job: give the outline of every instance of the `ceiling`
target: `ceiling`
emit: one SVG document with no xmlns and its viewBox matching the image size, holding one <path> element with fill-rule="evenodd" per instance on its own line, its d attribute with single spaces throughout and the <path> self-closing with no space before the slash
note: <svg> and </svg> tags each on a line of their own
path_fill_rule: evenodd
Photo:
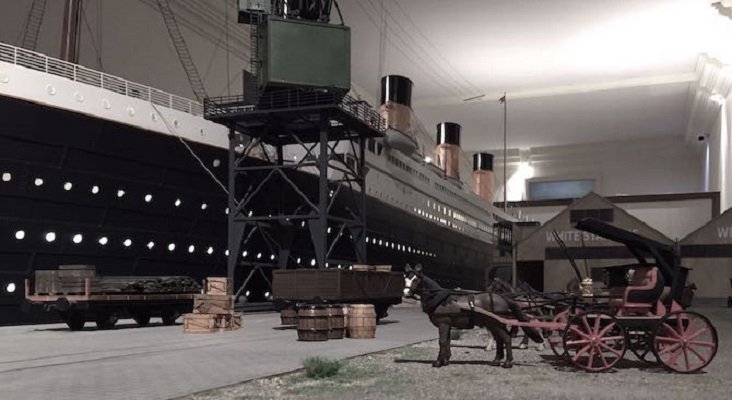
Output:
<svg viewBox="0 0 732 400">
<path fill-rule="evenodd" d="M 453 121 L 463 125 L 463 146 L 467 151 L 502 148 L 502 106 L 497 100 L 505 90 L 508 100 L 508 147 L 529 147 L 643 138 L 654 135 L 682 135 L 686 127 L 686 106 L 690 82 L 696 82 L 695 67 L 699 54 L 704 52 L 727 53 L 719 37 L 732 22 L 723 18 L 705 0 L 576 0 L 530 1 L 500 0 L 485 1 L 391 0 L 381 0 L 340 0 L 344 17 L 353 30 L 354 61 L 353 82 L 372 94 L 378 90 L 376 81 L 379 71 L 406 75 L 415 81 L 413 108 L 428 130 L 440 121 Z M 380 58 L 380 39 L 386 42 L 386 50 Z M 386 20 L 386 35 L 381 35 L 381 20 Z M 482 95 L 479 99 L 464 101 Z"/>
<path fill-rule="evenodd" d="M 502 106 L 497 100 L 506 91 L 508 100 L 508 146 L 525 148 L 684 134 L 687 124 L 689 91 L 698 79 L 695 68 L 700 53 L 708 53 L 723 60 L 732 60 L 732 48 L 722 39 L 732 37 L 732 21 L 720 16 L 707 0 L 452 0 L 339 0 L 345 22 L 352 28 L 352 77 L 355 86 L 372 98 L 378 97 L 378 76 L 389 73 L 403 74 L 415 81 L 413 109 L 430 134 L 437 122 L 450 121 L 463 124 L 463 146 L 467 151 L 502 148 Z M 184 96 L 193 97 L 154 0 L 119 1 L 109 0 L 84 0 L 86 11 L 81 44 L 82 64 Z M 236 0 L 170 0 L 210 96 L 241 92 L 241 69 L 247 65 L 248 29 L 234 21 Z M 32 0 L 16 0 L 0 14 L 0 41 L 17 44 Z M 62 1 L 49 2 L 37 49 L 53 56 L 59 53 Z M 386 21 L 385 35 L 381 35 L 381 20 Z M 230 7 L 227 22 L 225 3 Z"/>
</svg>

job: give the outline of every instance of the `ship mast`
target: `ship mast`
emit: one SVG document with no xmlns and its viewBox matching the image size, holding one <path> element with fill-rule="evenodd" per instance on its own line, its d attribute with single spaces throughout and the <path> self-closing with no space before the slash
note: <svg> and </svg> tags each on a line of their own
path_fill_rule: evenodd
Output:
<svg viewBox="0 0 732 400">
<path fill-rule="evenodd" d="M 65 61 L 73 63 L 78 63 L 79 55 L 80 20 L 82 8 L 81 0 L 66 0 L 64 12 L 61 52 L 60 58 Z"/>
</svg>

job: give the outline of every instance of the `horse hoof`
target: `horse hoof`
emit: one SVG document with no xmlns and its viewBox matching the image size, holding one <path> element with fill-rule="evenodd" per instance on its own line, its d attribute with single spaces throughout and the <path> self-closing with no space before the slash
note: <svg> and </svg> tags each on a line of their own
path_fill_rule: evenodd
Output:
<svg viewBox="0 0 732 400">
<path fill-rule="evenodd" d="M 438 360 L 432 363 L 432 367 L 437 368 L 439 368 L 443 366 L 443 363 L 440 361 Z"/>
<path fill-rule="evenodd" d="M 512 368 L 513 365 L 512 362 L 507 362 L 509 361 L 505 362 L 501 365 L 502 368 L 506 368 L 507 369 Z"/>
</svg>

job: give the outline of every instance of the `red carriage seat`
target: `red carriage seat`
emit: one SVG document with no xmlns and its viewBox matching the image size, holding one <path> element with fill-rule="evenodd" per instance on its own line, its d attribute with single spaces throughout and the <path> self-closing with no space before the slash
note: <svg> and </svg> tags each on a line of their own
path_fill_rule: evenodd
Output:
<svg viewBox="0 0 732 400">
<path fill-rule="evenodd" d="M 619 313 L 625 315 L 640 315 L 650 314 L 664 294 L 664 289 L 668 292 L 670 288 L 664 288 L 664 280 L 658 268 L 654 266 L 636 268 L 629 284 L 625 289 L 622 299 L 616 300 L 613 305 L 619 308 Z"/>
</svg>

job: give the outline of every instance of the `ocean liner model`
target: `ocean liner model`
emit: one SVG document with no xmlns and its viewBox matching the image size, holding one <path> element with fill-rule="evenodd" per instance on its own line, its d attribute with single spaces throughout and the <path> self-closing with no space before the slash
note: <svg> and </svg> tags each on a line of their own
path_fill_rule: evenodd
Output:
<svg viewBox="0 0 732 400">
<path fill-rule="evenodd" d="M 0 325 L 45 321 L 50 315 L 20 310 L 24 298 L 23 281 L 37 269 L 50 269 L 69 264 L 95 265 L 100 275 L 189 275 L 196 278 L 226 274 L 227 244 L 227 196 L 220 182 L 227 182 L 227 128 L 205 120 L 199 103 L 39 53 L 0 43 Z M 474 157 L 474 189 L 478 195 L 464 189 L 458 175 L 460 125 L 448 123 L 438 125 L 435 165 L 410 148 L 409 126 L 412 82 L 401 76 L 387 76 L 382 80 L 381 113 L 393 130 L 389 137 L 368 142 L 365 161 L 369 171 L 367 177 L 367 234 L 368 262 L 372 264 L 398 264 L 420 262 L 447 285 L 478 289 L 484 286 L 496 247 L 495 222 L 512 218 L 491 205 L 492 164 L 488 154 Z M 262 244 L 255 242 L 242 250 L 243 258 L 264 263 L 278 256 Z M 260 281 L 244 294 L 251 301 L 267 300 L 269 288 Z M 308 267 L 314 264 L 313 254 L 304 253 L 291 255 L 294 266 Z"/>
</svg>

